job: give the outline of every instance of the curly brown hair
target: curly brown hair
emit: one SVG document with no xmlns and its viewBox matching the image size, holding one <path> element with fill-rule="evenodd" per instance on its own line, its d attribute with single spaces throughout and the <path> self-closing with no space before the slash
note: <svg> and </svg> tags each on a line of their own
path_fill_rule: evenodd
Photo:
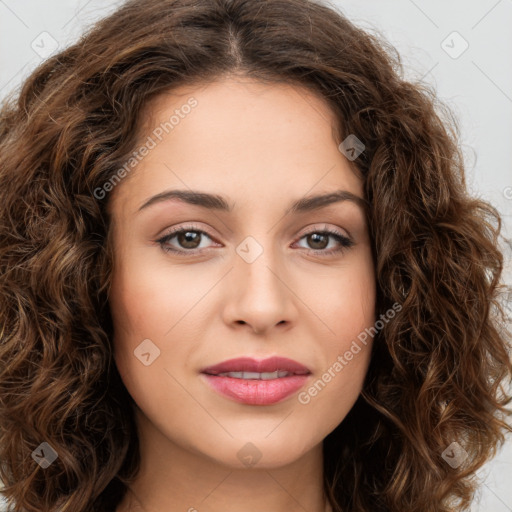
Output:
<svg viewBox="0 0 512 512">
<path fill-rule="evenodd" d="M 399 54 L 382 38 L 357 28 L 340 13 L 316 0 L 132 0 L 95 25 L 75 44 L 42 63 L 25 82 L 19 94 L 2 105 L 0 121 L 0 476 L 5 486 L 3 492 L 14 511 L 111 512 L 120 502 L 139 467 L 138 440 L 130 409 L 133 403 L 114 365 L 112 347 L 113 330 L 108 298 L 113 257 L 107 199 L 94 193 L 120 169 L 135 147 L 142 109 L 151 98 L 180 85 L 204 83 L 234 72 L 270 83 L 284 82 L 304 86 L 326 100 L 336 115 L 340 140 L 353 133 L 365 144 L 365 151 L 352 163 L 364 181 L 377 282 L 377 316 L 398 302 L 403 308 L 377 334 L 362 394 L 345 419 L 324 441 L 324 484 L 334 511 L 438 512 L 468 508 L 476 489 L 474 472 L 493 456 L 509 430 L 506 383 L 511 378 L 510 335 L 502 302 L 502 254 L 499 248 L 501 218 L 494 206 L 467 194 L 456 118 L 427 85 L 405 81 Z M 467 451 L 467 459 L 455 470 L 442 458 L 443 451 L 455 440 Z M 44 441 L 59 454 L 53 464 L 43 470 L 30 455 Z"/>
</svg>

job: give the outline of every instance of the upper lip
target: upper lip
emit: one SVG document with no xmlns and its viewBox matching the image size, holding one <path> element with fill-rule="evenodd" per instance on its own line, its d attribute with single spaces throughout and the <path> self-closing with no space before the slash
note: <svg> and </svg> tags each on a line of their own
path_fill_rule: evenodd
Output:
<svg viewBox="0 0 512 512">
<path fill-rule="evenodd" d="M 221 373 L 236 372 L 255 372 L 259 373 L 281 371 L 287 371 L 293 374 L 309 374 L 310 370 L 301 364 L 288 358 L 274 356 L 263 360 L 258 360 L 247 357 L 234 358 L 202 369 L 201 373 L 216 375 Z"/>
</svg>

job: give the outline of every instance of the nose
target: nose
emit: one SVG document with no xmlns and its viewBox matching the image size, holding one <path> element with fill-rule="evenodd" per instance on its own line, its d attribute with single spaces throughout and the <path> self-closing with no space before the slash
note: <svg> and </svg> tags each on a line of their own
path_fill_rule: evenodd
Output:
<svg viewBox="0 0 512 512">
<path fill-rule="evenodd" d="M 228 325 L 240 328 L 246 325 L 257 334 L 266 334 L 275 327 L 282 329 L 290 328 L 296 322 L 298 314 L 297 310 L 290 276 L 282 262 L 272 255 L 272 251 L 265 249 L 257 259 L 249 263 L 237 254 L 235 256 L 234 267 L 229 276 L 229 283 L 227 291 L 227 303 L 224 312 L 224 321 Z"/>
</svg>

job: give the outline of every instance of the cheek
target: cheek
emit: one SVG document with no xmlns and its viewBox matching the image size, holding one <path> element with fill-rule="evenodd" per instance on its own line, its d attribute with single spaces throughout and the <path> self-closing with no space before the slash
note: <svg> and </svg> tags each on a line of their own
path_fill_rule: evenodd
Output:
<svg viewBox="0 0 512 512">
<path fill-rule="evenodd" d="M 320 357 L 323 364 L 308 387 L 299 394 L 298 400 L 304 409 L 304 419 L 313 423 L 314 428 L 325 430 L 333 429 L 342 421 L 357 399 L 361 391 L 371 357 L 373 338 L 375 334 L 375 305 L 376 287 L 372 261 L 369 254 L 363 254 L 351 268 L 351 272 L 340 272 L 338 279 L 328 283 L 322 290 L 316 289 L 310 296 L 317 311 L 321 312 L 320 316 L 327 328 L 316 350 L 323 352 Z"/>
<path fill-rule="evenodd" d="M 154 415 L 166 409 L 170 410 L 186 406 L 186 402 L 181 395 L 171 395 L 172 381 L 166 371 L 173 359 L 184 361 L 188 360 L 191 347 L 179 341 L 186 338 L 184 332 L 180 330 L 185 322 L 179 323 L 184 314 L 183 307 L 184 303 L 189 301 L 176 291 L 184 284 L 178 279 L 164 279 L 158 267 L 150 265 L 137 265 L 137 258 L 124 257 L 122 268 L 113 276 L 110 301 L 114 330 L 114 357 L 117 368 L 126 388 L 134 400 L 143 411 L 155 404 Z M 163 343 L 175 336 L 175 341 L 171 354 Z"/>
<path fill-rule="evenodd" d="M 302 410 L 302 420 L 309 425 L 311 431 L 323 432 L 324 437 L 341 423 L 356 401 L 362 389 L 371 357 L 373 341 L 372 329 L 374 325 L 373 302 L 363 307 L 357 303 L 357 307 L 338 310 L 338 318 L 330 318 L 337 336 L 326 336 L 321 346 L 322 353 L 320 358 L 323 364 L 316 371 L 313 379 L 298 395 L 298 402 Z"/>
<path fill-rule="evenodd" d="M 372 260 L 368 253 L 358 255 L 356 262 L 350 266 L 350 271 L 341 271 L 336 278 L 324 283 L 328 285 L 322 289 L 318 288 L 314 290 L 311 296 L 316 309 L 321 312 L 321 317 L 328 328 L 330 336 L 326 336 L 327 344 L 327 353 L 331 356 L 341 354 L 350 348 L 351 342 L 355 339 L 369 327 L 374 325 L 375 319 L 375 309 L 376 287 Z"/>
<path fill-rule="evenodd" d="M 346 358 L 345 352 L 337 358 L 332 359 L 321 374 L 317 375 L 305 389 L 298 394 L 298 401 L 303 409 L 303 420 L 309 427 L 311 432 L 322 432 L 322 438 L 326 436 L 341 423 L 352 408 L 360 394 L 369 363 L 371 351 L 371 342 L 366 346 L 355 347 L 355 354 L 349 349 L 351 359 Z"/>
<path fill-rule="evenodd" d="M 152 336 L 161 340 L 167 337 L 173 329 L 181 327 L 178 324 L 204 292 L 191 271 L 178 270 L 174 271 L 161 264 L 157 265 L 147 261 L 137 265 L 139 260 L 136 256 L 124 258 L 123 266 L 113 277 L 110 303 L 115 326 L 119 327 L 121 332 L 126 332 L 131 336 L 143 339 Z"/>
<path fill-rule="evenodd" d="M 211 287 L 211 277 L 198 275 L 192 268 L 181 267 L 171 268 L 160 261 L 151 260 L 142 250 L 125 251 L 112 277 L 110 304 L 114 329 L 114 354 L 116 365 L 127 387 L 134 398 L 145 389 L 161 389 L 158 378 L 168 380 L 165 368 L 174 368 L 176 360 L 183 361 L 182 370 L 191 359 L 195 348 L 197 326 L 194 320 L 194 306 L 198 304 Z M 172 350 L 168 349 L 172 339 Z"/>
</svg>

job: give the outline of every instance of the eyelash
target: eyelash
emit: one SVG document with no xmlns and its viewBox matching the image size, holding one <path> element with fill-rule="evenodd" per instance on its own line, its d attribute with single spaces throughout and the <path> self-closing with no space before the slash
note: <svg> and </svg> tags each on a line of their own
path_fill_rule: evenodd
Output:
<svg viewBox="0 0 512 512">
<path fill-rule="evenodd" d="M 304 234 L 298 239 L 300 240 L 312 234 L 318 234 L 330 236 L 336 239 L 340 243 L 340 248 L 327 250 L 316 249 L 305 249 L 308 253 L 323 257 L 328 257 L 340 253 L 353 246 L 354 242 L 349 238 L 340 232 L 335 230 L 328 229 L 320 230 L 316 229 Z M 156 241 L 165 252 L 182 255 L 187 254 L 196 254 L 206 249 L 178 250 L 167 245 L 170 240 L 180 233 L 189 232 L 196 232 L 206 236 L 213 240 L 206 232 L 193 225 L 186 225 L 173 230 Z"/>
</svg>

